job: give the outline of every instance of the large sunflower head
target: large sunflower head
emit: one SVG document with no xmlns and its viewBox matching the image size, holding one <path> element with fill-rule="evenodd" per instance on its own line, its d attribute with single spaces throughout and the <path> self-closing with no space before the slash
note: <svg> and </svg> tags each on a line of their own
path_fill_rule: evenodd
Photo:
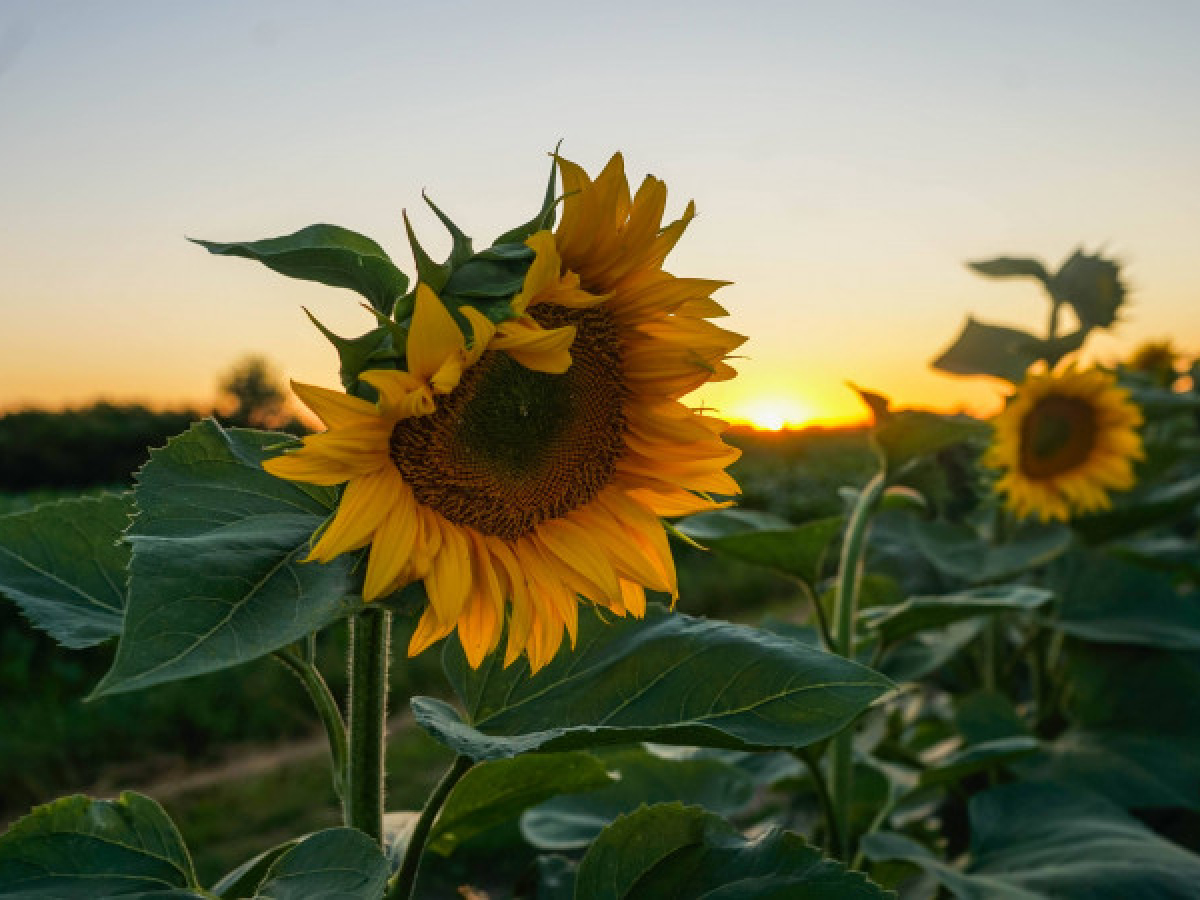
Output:
<svg viewBox="0 0 1200 900">
<path fill-rule="evenodd" d="M 574 639 L 580 598 L 621 616 L 644 614 L 646 588 L 676 595 L 675 570 L 660 519 L 724 506 L 710 495 L 736 495 L 738 487 L 724 469 L 739 454 L 720 439 L 725 424 L 681 403 L 681 397 L 705 383 L 734 375 L 724 359 L 744 339 L 707 321 L 725 312 L 709 295 L 724 282 L 673 277 L 661 265 L 693 215 L 690 204 L 682 219 L 663 226 L 666 185 L 649 177 L 632 196 L 617 154 L 594 181 L 574 163 L 555 158 L 563 184 L 562 223 L 552 232 L 545 214 L 482 253 L 438 271 L 416 289 L 405 333 L 401 368 L 363 370 L 358 377 L 376 393 L 372 400 L 297 383 L 296 393 L 329 428 L 264 465 L 276 476 L 309 483 L 345 485 L 337 511 L 316 540 L 309 558 L 320 561 L 370 545 L 362 596 L 371 601 L 421 579 L 429 599 L 409 647 L 412 656 L 456 629 L 471 665 L 478 666 L 507 628 L 506 665 L 525 653 L 535 671 L 553 658 L 565 634 Z M 505 277 L 511 285 L 501 304 L 495 296 Z"/>
<path fill-rule="evenodd" d="M 986 458 L 989 465 L 1002 471 L 996 489 L 1006 495 L 1007 506 L 1021 517 L 1035 516 L 1044 521 L 1069 519 L 1073 513 L 1087 513 L 1110 507 L 1108 491 L 1129 489 L 1134 483 L 1133 462 L 1143 458 L 1142 443 L 1136 428 L 1142 423 L 1142 414 L 1112 374 L 1096 369 L 1081 371 L 1069 367 L 1060 371 L 1028 376 L 1006 408 L 994 421 L 994 439 Z"/>
</svg>

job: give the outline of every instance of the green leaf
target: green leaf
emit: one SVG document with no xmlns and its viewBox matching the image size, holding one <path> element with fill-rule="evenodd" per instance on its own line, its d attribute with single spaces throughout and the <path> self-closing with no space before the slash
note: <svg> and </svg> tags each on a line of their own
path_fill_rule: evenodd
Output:
<svg viewBox="0 0 1200 900">
<path fill-rule="evenodd" d="M 135 494 L 140 514 L 127 536 L 133 547 L 128 611 L 113 667 L 95 690 L 97 695 L 123 692 L 234 666 L 270 653 L 337 620 L 349 609 L 350 561 L 344 556 L 327 565 L 303 562 L 311 536 L 328 515 L 335 498 L 330 489 L 296 485 L 265 473 L 260 463 L 286 435 L 237 429 L 226 430 L 208 419 L 156 451 L 139 473 Z"/>
<path fill-rule="evenodd" d="M 728 822 L 702 809 L 674 804 L 662 804 L 643 808 L 614 822 L 592 845 L 579 866 L 575 897 L 597 900 L 657 900 L 668 897 L 707 898 L 725 900 L 875 900 L 889 896 L 860 873 L 847 871 L 840 863 L 826 859 L 798 835 L 773 828 L 754 840 L 747 840 Z"/>
<path fill-rule="evenodd" d="M 524 813 L 520 823 L 522 836 L 539 850 L 571 850 L 585 848 L 615 819 L 645 804 L 675 801 L 727 816 L 744 808 L 754 794 L 754 780 L 745 772 L 719 759 L 710 758 L 668 759 L 635 745 L 617 749 L 601 756 L 615 779 L 605 787 L 575 796 L 554 798 Z"/>
<path fill-rule="evenodd" d="M 958 730 L 968 744 L 979 744 L 1004 738 L 1029 735 L 1029 730 L 1008 697 L 998 691 L 981 690 L 963 696 L 956 700 L 954 718 Z"/>
<path fill-rule="evenodd" d="M 1019 735 L 990 740 L 967 746 L 949 755 L 921 773 L 919 783 L 922 787 L 959 781 L 964 777 L 1008 764 L 1031 755 L 1039 750 L 1039 741 L 1033 736 Z"/>
<path fill-rule="evenodd" d="M 331 828 L 311 835 L 283 854 L 272 864 L 259 888 L 256 900 L 312 900 L 323 897 L 336 898 L 340 900 L 380 900 L 389 878 L 388 864 L 378 845 L 365 834 L 353 828 Z"/>
<path fill-rule="evenodd" d="M 526 756 L 483 763 L 470 770 L 454 789 L 442 810 L 430 835 L 429 848 L 444 855 L 450 855 L 461 844 L 475 835 L 495 826 L 514 821 L 527 809 L 551 797 L 593 790 L 609 784 L 611 779 L 604 764 L 594 756 L 581 752 Z"/>
<path fill-rule="evenodd" d="M 817 520 L 798 526 L 771 514 L 748 510 L 728 509 L 694 515 L 676 522 L 675 526 L 682 534 L 721 555 L 754 565 L 763 566 L 800 579 L 813 586 L 819 578 L 821 565 L 830 544 L 841 531 L 843 520 L 839 517 Z"/>
<path fill-rule="evenodd" d="M 536 885 L 535 900 L 575 900 L 575 881 L 578 867 L 576 863 L 562 855 L 539 855 L 535 861 Z"/>
<path fill-rule="evenodd" d="M 16 603 L 30 622 L 66 647 L 79 648 L 95 645 L 121 633 L 130 550 L 121 537 L 134 511 L 132 493 L 70 499 L 42 505 L 27 511 L 0 516 L 0 591 Z"/>
<path fill-rule="evenodd" d="M 987 375 L 1018 383 L 1023 379 L 1030 365 L 1041 358 L 1041 340 L 1027 332 L 1009 327 L 985 324 L 969 316 L 966 325 L 954 343 L 932 364 L 935 368 L 957 375 Z"/>
<path fill-rule="evenodd" d="M 249 242 L 220 243 L 200 240 L 193 241 L 214 254 L 239 257 L 255 260 L 286 276 L 352 290 L 364 296 L 373 307 L 386 314 L 390 313 L 396 300 L 408 290 L 408 278 L 399 270 L 376 242 L 358 233 L 333 225 L 317 224 L 283 237 Z"/>
<path fill-rule="evenodd" d="M 1104 643 L 1132 644 L 1181 650 L 1200 650 L 1200 593 L 1178 591 L 1170 578 L 1160 573 L 1096 553 L 1080 553 L 1070 559 L 1056 579 L 1062 598 L 1055 628 L 1083 640 Z"/>
<path fill-rule="evenodd" d="M 1200 503 L 1200 474 L 1189 477 L 1135 487 L 1134 491 L 1115 495 L 1112 509 L 1106 512 L 1080 518 L 1073 521 L 1074 528 L 1091 542 L 1098 543 L 1118 538 L 1155 525 L 1167 523 L 1193 511 Z"/>
<path fill-rule="evenodd" d="M 971 583 L 977 583 L 1002 580 L 1048 564 L 1068 550 L 1072 540 L 1071 530 L 1065 526 L 1028 523 L 1019 526 L 1005 544 L 995 545 L 982 539 L 970 528 L 945 522 L 933 522 L 911 519 L 910 532 L 915 548 L 943 574 Z"/>
<path fill-rule="evenodd" d="M 970 802 L 971 840 L 969 862 L 964 873 L 937 860 L 919 845 L 895 835 L 870 835 L 863 841 L 871 859 L 907 858 L 932 874 L 957 897 L 984 900 L 1070 900 L 1159 900 L 1192 898 L 1200 878 L 1200 858 L 1164 839 L 1099 796 L 1055 785 L 1021 783 L 1000 787 L 973 797 Z"/>
<path fill-rule="evenodd" d="M 920 410 L 904 410 L 891 415 L 872 432 L 872 439 L 884 461 L 889 475 L 895 475 L 912 462 L 932 455 L 946 448 L 986 433 L 986 425 L 967 416 L 948 416 Z"/>
<path fill-rule="evenodd" d="M 653 605 L 643 621 L 627 618 L 607 622 L 598 614 L 581 611 L 577 646 L 573 652 L 565 651 L 534 677 L 523 660 L 504 670 L 495 653 L 476 672 L 470 668 L 458 643 L 447 643 L 443 659 L 446 673 L 470 716 L 465 722 L 449 704 L 421 696 L 412 701 L 416 721 L 441 742 L 477 760 L 504 758 L 529 752 L 573 749 L 638 741 L 748 749 L 801 747 L 837 732 L 892 686 L 886 678 L 864 667 L 759 629 L 673 614 Z"/>
<path fill-rule="evenodd" d="M 967 263 L 968 267 L 979 274 L 990 277 L 1030 277 L 1035 278 L 1045 283 L 1049 281 L 1049 275 L 1043 264 L 1036 259 L 1028 258 L 999 257 L 994 259 L 970 262 Z"/>
<path fill-rule="evenodd" d="M 34 809 L 0 837 L 0 897 L 41 897 L 59 900 L 80 900 L 127 895 L 155 896 L 159 892 L 187 889 L 198 886 L 192 863 L 178 830 L 156 801 L 127 791 L 112 801 L 95 800 L 81 795 L 65 797 Z"/>
<path fill-rule="evenodd" d="M 946 595 L 912 597 L 897 606 L 864 609 L 860 616 L 869 627 L 879 632 L 886 643 L 894 643 L 917 632 L 940 627 L 979 616 L 1018 612 L 1031 612 L 1048 603 L 1053 597 L 1052 591 L 1031 586 L 1010 584 L 991 587 L 982 587 Z"/>
<path fill-rule="evenodd" d="M 210 892 L 225 900 L 247 900 L 254 897 L 258 887 L 273 864 L 280 856 L 298 844 L 300 839 L 295 839 L 283 843 L 259 854 L 229 872 L 214 885 Z"/>
<path fill-rule="evenodd" d="M 879 665 L 881 671 L 896 682 L 909 682 L 916 681 L 946 666 L 981 634 L 988 621 L 986 617 L 981 616 L 959 622 L 946 628 L 920 632 L 887 650 Z"/>
</svg>

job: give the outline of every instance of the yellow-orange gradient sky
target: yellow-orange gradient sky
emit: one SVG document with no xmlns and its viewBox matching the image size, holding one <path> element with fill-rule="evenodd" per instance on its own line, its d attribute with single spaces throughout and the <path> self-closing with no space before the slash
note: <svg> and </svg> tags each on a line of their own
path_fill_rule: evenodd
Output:
<svg viewBox="0 0 1200 900">
<path fill-rule="evenodd" d="M 1035 285 L 986 281 L 966 271 L 962 261 L 1004 253 L 1038 255 L 1055 265 L 1080 242 L 1123 257 L 1135 297 L 1124 328 L 1093 344 L 1093 355 L 1110 360 L 1143 338 L 1170 336 L 1187 352 L 1200 352 L 1200 71 L 1200 4 L 1187 2 L 962 4 L 951 2 L 550 4 L 326 2 L 9 2 L 0 15 L 0 409 L 115 399 L 211 403 L 217 374 L 246 352 L 261 352 L 298 380 L 337 385 L 333 352 L 305 320 L 302 304 L 343 334 L 365 329 L 368 319 L 349 292 L 288 281 L 250 262 L 212 258 L 183 237 L 237 240 L 279 235 L 314 222 L 334 222 L 372 235 L 409 269 L 399 210 L 407 207 L 435 250 L 447 244 L 419 197 L 422 187 L 482 244 L 535 210 L 554 144 L 592 170 L 620 148 L 633 178 L 649 171 L 668 180 L 676 213 L 693 197 L 701 213 L 667 266 L 673 273 L 733 280 L 719 297 L 733 313 L 729 326 L 750 336 L 738 381 L 702 390 L 693 400 L 762 424 L 846 421 L 862 415 L 846 380 L 890 394 L 901 404 L 989 411 L 999 402 L 996 384 L 943 377 L 927 368 L 970 311 L 987 320 L 1041 327 L 1046 310 Z"/>
</svg>

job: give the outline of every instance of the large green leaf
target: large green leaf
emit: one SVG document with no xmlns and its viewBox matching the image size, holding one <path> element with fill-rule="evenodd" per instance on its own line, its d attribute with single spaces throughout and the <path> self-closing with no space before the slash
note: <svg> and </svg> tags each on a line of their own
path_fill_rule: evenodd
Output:
<svg viewBox="0 0 1200 900">
<path fill-rule="evenodd" d="M 389 875 L 388 863 L 379 846 L 364 833 L 352 828 L 331 828 L 311 835 L 278 857 L 271 866 L 258 890 L 255 900 L 313 900 L 317 898 L 336 898 L 340 900 L 378 900 L 383 894 Z"/>
<path fill-rule="evenodd" d="M 724 816 L 731 815 L 746 806 L 754 792 L 754 781 L 749 774 L 724 761 L 714 758 L 668 759 L 635 745 L 616 749 L 601 756 L 616 779 L 608 786 L 583 794 L 557 797 L 527 811 L 521 818 L 521 833 L 529 843 L 542 850 L 567 850 L 585 848 L 615 819 L 645 804 L 675 801 L 690 806 L 698 806 Z"/>
<path fill-rule="evenodd" d="M 328 489 L 298 486 L 269 475 L 260 467 L 271 446 L 289 438 L 285 435 L 236 429 L 226 430 L 210 420 L 198 424 L 157 451 L 139 473 L 135 493 L 140 515 L 127 535 L 133 546 L 128 610 L 114 665 L 97 688 L 97 694 L 117 693 L 226 668 L 263 656 L 333 622 L 347 611 L 350 563 L 344 556 L 327 565 L 304 563 L 311 535 L 327 517 L 335 495 Z"/>
<path fill-rule="evenodd" d="M 0 897 L 76 900 L 133 895 L 158 896 L 160 892 L 186 891 L 197 886 L 192 863 L 179 832 L 161 807 L 150 798 L 127 792 L 111 802 L 78 795 L 62 798 L 35 809 L 0 836 Z"/>
<path fill-rule="evenodd" d="M 532 755 L 486 762 L 471 769 L 454 789 L 438 817 L 429 839 L 429 849 L 448 855 L 466 840 L 492 827 L 516 820 L 527 809 L 551 797 L 604 788 L 611 780 L 605 765 L 596 757 L 584 752 Z"/>
<path fill-rule="evenodd" d="M 504 669 L 494 653 L 477 671 L 469 667 L 458 643 L 448 643 L 444 655 L 445 670 L 468 713 L 466 721 L 447 703 L 419 696 L 412 703 L 417 722 L 441 742 L 475 759 L 503 758 L 534 751 L 564 750 L 643 740 L 665 743 L 751 749 L 800 747 L 842 730 L 892 685 L 886 678 L 864 667 L 760 629 L 672 614 L 654 605 L 642 621 L 630 618 L 607 621 L 595 613 L 581 612 L 577 645 L 571 653 L 564 649 L 550 665 L 532 677 L 523 661 Z"/>
<path fill-rule="evenodd" d="M 395 301 L 408 290 L 408 278 L 399 270 L 376 242 L 360 234 L 338 226 L 317 224 L 285 236 L 257 241 L 221 243 L 201 240 L 193 241 L 214 254 L 239 257 L 255 260 L 286 276 L 353 290 L 366 297 L 373 307 L 389 314 Z"/>
<path fill-rule="evenodd" d="M 1030 365 L 1040 358 L 1041 340 L 1032 334 L 1013 328 L 983 323 L 969 316 L 963 330 L 952 345 L 932 364 L 935 368 L 958 375 L 984 375 L 996 377 L 1015 383 L 1022 381 Z"/>
<path fill-rule="evenodd" d="M 820 576 L 820 566 L 830 544 L 841 532 L 842 522 L 840 517 L 817 520 L 795 527 L 786 520 L 766 513 L 750 510 L 729 509 L 698 514 L 679 521 L 675 526 L 681 533 L 722 555 L 744 562 L 774 569 L 813 585 Z"/>
<path fill-rule="evenodd" d="M 902 410 L 891 415 L 872 432 L 872 439 L 884 461 L 890 477 L 898 474 L 910 463 L 932 455 L 946 448 L 986 433 L 986 426 L 971 417 L 943 415 L 922 410 Z"/>
<path fill-rule="evenodd" d="M 1162 838 L 1103 798 L 1057 785 L 1020 783 L 997 788 L 976 796 L 970 802 L 971 844 L 968 864 L 963 872 L 938 860 L 921 846 L 895 835 L 869 835 L 863 842 L 870 858 L 910 860 L 937 877 L 955 896 L 972 900 L 1166 900 L 1194 898 L 1196 885 L 1200 883 L 1200 858 Z"/>
<path fill-rule="evenodd" d="M 746 840 L 730 823 L 702 809 L 673 803 L 644 807 L 617 820 L 598 837 L 580 863 L 576 884 L 577 900 L 659 900 L 669 897 L 721 900 L 881 900 L 889 895 L 859 873 L 847 871 L 840 863 L 825 858 L 796 834 L 773 828 L 754 840 Z"/>
<path fill-rule="evenodd" d="M 1019 527 L 1005 543 L 997 545 L 982 539 L 970 528 L 945 522 L 933 522 L 911 519 L 910 534 L 917 549 L 943 574 L 971 583 L 998 581 L 1047 564 L 1060 556 L 1070 547 L 1072 536 L 1070 529 L 1062 525 L 1025 524 Z"/>
<path fill-rule="evenodd" d="M 1144 645 L 1183 650 L 1200 650 L 1200 593 L 1180 593 L 1167 575 L 1096 553 L 1080 553 L 1068 560 L 1057 577 L 1062 596 L 1056 627 L 1072 636 L 1095 642 Z"/>
<path fill-rule="evenodd" d="M 257 889 L 276 860 L 299 843 L 300 837 L 278 845 L 253 857 L 229 872 L 213 885 L 210 892 L 225 900 L 249 900 L 255 896 Z"/>
<path fill-rule="evenodd" d="M 885 642 L 892 643 L 921 631 L 941 627 L 978 616 L 1034 611 L 1049 602 L 1053 595 L 1050 590 L 1031 586 L 1010 584 L 970 589 L 949 595 L 912 597 L 895 606 L 864 609 L 860 615 L 867 625 L 881 634 Z"/>
<path fill-rule="evenodd" d="M 99 643 L 120 634 L 125 605 L 130 549 L 121 537 L 134 511 L 131 493 L 64 500 L 0 517 L 0 591 L 15 602 L 32 624 L 68 647 L 81 648 Z"/>
</svg>

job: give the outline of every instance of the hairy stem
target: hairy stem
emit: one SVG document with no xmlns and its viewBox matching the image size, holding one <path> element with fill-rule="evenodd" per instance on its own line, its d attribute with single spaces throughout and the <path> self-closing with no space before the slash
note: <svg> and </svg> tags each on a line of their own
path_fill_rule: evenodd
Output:
<svg viewBox="0 0 1200 900">
<path fill-rule="evenodd" d="M 289 647 L 274 654 L 275 658 L 300 679 L 307 691 L 317 711 L 326 732 L 332 764 L 334 787 L 339 797 L 344 797 L 347 750 L 347 740 L 346 727 L 336 701 L 328 685 L 312 660 L 312 654 L 308 653 L 302 657 Z"/>
<path fill-rule="evenodd" d="M 871 517 L 882 496 L 886 483 L 884 473 L 878 473 L 862 490 L 850 518 L 844 537 L 835 596 L 835 639 L 838 652 L 845 658 L 853 661 L 855 657 L 855 626 L 868 529 Z M 852 839 L 849 833 L 849 818 L 853 788 L 853 748 L 854 728 L 852 723 L 833 738 L 831 766 L 833 804 L 839 829 L 838 844 L 844 857 L 852 852 Z"/>
<path fill-rule="evenodd" d="M 349 736 L 344 803 L 346 825 L 359 829 L 381 844 L 383 837 L 384 773 L 384 749 L 391 613 L 383 609 L 366 609 L 350 619 L 349 704 Z"/>
<path fill-rule="evenodd" d="M 474 764 L 471 758 L 459 755 L 431 793 L 415 825 L 404 855 L 401 866 L 386 895 L 384 900 L 410 900 L 413 894 L 425 845 L 435 821 L 451 791 L 458 782 Z"/>
</svg>

